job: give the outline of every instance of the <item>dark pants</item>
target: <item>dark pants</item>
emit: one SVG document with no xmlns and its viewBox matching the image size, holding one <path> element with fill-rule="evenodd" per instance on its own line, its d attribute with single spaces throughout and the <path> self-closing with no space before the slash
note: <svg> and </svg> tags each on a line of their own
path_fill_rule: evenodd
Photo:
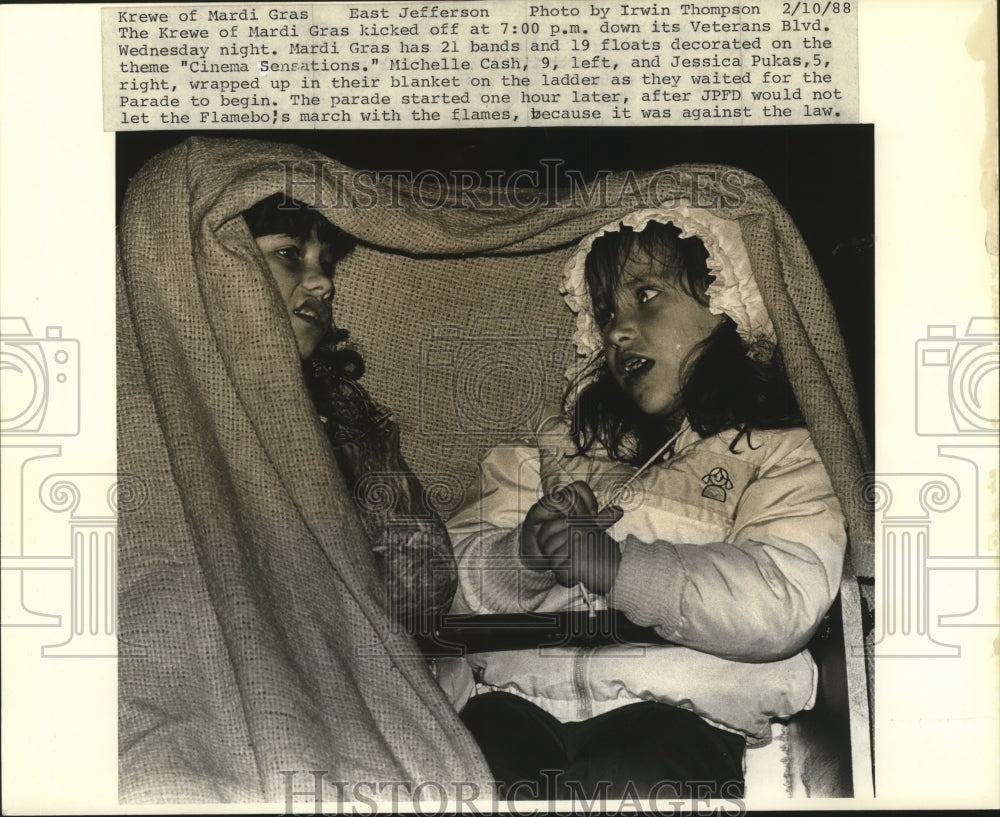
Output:
<svg viewBox="0 0 1000 817">
<path fill-rule="evenodd" d="M 478 742 L 504 797 L 511 799 L 577 799 L 629 797 L 660 799 L 675 797 L 740 797 L 743 793 L 742 761 L 745 745 L 744 737 L 712 727 L 691 712 L 655 702 L 639 702 L 581 722 L 563 723 L 529 701 L 507 693 L 493 692 L 473 697 L 459 715 Z"/>
</svg>

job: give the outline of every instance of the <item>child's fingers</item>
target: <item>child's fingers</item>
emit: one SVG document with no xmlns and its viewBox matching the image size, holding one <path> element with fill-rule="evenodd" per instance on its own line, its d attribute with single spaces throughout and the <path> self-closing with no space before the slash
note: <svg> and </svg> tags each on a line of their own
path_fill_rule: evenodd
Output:
<svg viewBox="0 0 1000 817">
<path fill-rule="evenodd" d="M 548 555 L 545 549 L 544 543 L 555 535 L 560 528 L 565 532 L 566 522 L 566 510 L 554 507 L 547 500 L 548 494 L 530 508 L 521 527 L 519 547 L 520 556 L 528 558 L 535 558 Z M 565 497 L 559 501 L 565 502 Z M 550 548 L 555 546 L 550 544 Z"/>
<path fill-rule="evenodd" d="M 596 528 L 603 530 L 612 526 L 620 520 L 624 514 L 623 510 L 620 506 L 614 505 L 609 505 L 601 511 L 594 519 L 594 524 Z"/>
<path fill-rule="evenodd" d="M 572 513 L 576 500 L 576 494 L 572 483 L 549 488 L 542 497 L 533 507 L 550 518 L 554 518 Z"/>
<path fill-rule="evenodd" d="M 570 495 L 564 492 L 557 494 L 546 494 L 533 505 L 526 516 L 526 520 L 539 524 L 545 521 L 565 518 L 571 511 L 571 502 Z"/>
<path fill-rule="evenodd" d="M 568 552 L 568 535 L 566 519 L 557 519 L 543 524 L 539 529 L 537 537 L 538 546 L 541 553 L 549 558 L 558 559 L 564 558 Z"/>
<path fill-rule="evenodd" d="M 571 528 L 576 527 L 581 529 L 602 530 L 614 524 L 622 515 L 622 510 L 616 506 L 611 506 L 598 513 L 598 504 L 593 491 L 587 483 L 579 480 L 550 490 L 529 509 L 522 527 L 520 552 L 523 557 L 544 557 L 551 561 L 553 569 L 569 560 L 570 552 Z"/>
<path fill-rule="evenodd" d="M 521 557 L 550 558 L 560 558 L 568 549 L 566 544 L 567 534 L 567 519 L 563 516 L 553 519 L 537 520 L 531 525 L 526 523 L 521 530 L 520 553 Z"/>
<path fill-rule="evenodd" d="M 578 480 L 567 486 L 567 490 L 572 492 L 573 500 L 573 504 L 571 514 L 577 516 L 593 516 L 597 514 L 598 510 L 598 503 L 591 487 L 585 482 Z"/>
<path fill-rule="evenodd" d="M 538 547 L 537 540 L 534 530 L 524 526 L 521 531 L 519 541 L 519 554 L 522 559 L 527 558 L 529 559 L 536 558 L 542 555 Z"/>
<path fill-rule="evenodd" d="M 542 555 L 538 545 L 538 532 L 541 525 L 545 520 L 537 513 L 534 506 L 526 516 L 524 521 L 521 526 L 519 537 L 519 552 L 521 557 L 537 557 Z"/>
<path fill-rule="evenodd" d="M 538 526 L 536 535 L 540 548 L 544 549 L 551 539 L 555 536 L 565 536 L 567 523 L 565 518 L 559 518 L 544 521 Z"/>
</svg>

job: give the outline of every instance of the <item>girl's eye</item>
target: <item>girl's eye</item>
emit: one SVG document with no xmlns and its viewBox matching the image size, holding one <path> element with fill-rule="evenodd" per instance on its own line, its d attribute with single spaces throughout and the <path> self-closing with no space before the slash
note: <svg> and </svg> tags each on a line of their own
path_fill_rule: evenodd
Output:
<svg viewBox="0 0 1000 817">
<path fill-rule="evenodd" d="M 595 320 L 599 327 L 604 327 L 614 319 L 614 312 L 606 307 L 602 306 L 598 306 L 595 310 L 594 315 Z"/>
<path fill-rule="evenodd" d="M 274 251 L 277 255 L 286 260 L 292 261 L 298 260 L 300 253 L 298 246 L 291 245 L 293 246 L 281 247 Z"/>
<path fill-rule="evenodd" d="M 659 295 L 660 293 L 658 289 L 650 287 L 642 287 L 637 292 L 637 300 L 640 305 L 646 303 Z"/>
</svg>

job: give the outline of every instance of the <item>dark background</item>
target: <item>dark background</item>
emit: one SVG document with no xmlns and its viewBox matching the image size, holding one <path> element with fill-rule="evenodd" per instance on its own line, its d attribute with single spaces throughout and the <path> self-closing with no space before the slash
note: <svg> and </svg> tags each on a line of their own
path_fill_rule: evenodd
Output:
<svg viewBox="0 0 1000 817">
<path fill-rule="evenodd" d="M 824 278 L 840 322 L 856 382 L 867 436 L 874 447 L 874 128 L 870 125 L 839 126 L 535 128 L 530 129 L 263 131 L 162 131 L 117 133 L 117 204 L 119 208 L 130 177 L 154 154 L 191 136 L 262 139 L 307 146 L 356 169 L 504 171 L 505 175 L 521 168 L 541 173 L 540 159 L 562 159 L 561 171 L 578 169 L 589 182 L 600 170 L 650 170 L 680 163 L 715 162 L 737 166 L 761 178 L 791 215 L 802 234 Z"/>
</svg>

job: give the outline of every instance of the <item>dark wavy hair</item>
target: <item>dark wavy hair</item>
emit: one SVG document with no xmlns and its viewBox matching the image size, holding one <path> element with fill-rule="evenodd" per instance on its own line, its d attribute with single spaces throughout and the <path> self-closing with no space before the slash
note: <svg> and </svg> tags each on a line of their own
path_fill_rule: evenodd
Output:
<svg viewBox="0 0 1000 817">
<path fill-rule="evenodd" d="M 726 315 L 709 336 L 694 348 L 682 366 L 681 413 L 700 436 L 707 437 L 732 428 L 739 432 L 729 447 L 734 451 L 743 437 L 752 447 L 751 430 L 805 426 L 778 348 L 761 340 L 750 351 L 738 334 L 735 323 Z M 597 443 L 614 459 L 640 466 L 680 428 L 681 417 L 666 418 L 644 414 L 621 390 L 602 355 L 568 387 L 564 404 L 571 418 L 571 433 L 578 454 L 585 454 Z M 653 259 L 667 281 L 707 307 L 706 291 L 712 279 L 705 245 L 696 237 L 682 239 L 676 226 L 652 221 L 639 231 L 627 226 L 596 239 L 585 263 L 585 275 L 597 325 L 606 324 L 616 289 L 620 286 L 623 267 L 631 254 L 640 252 Z"/>
<path fill-rule="evenodd" d="M 317 240 L 329 246 L 334 264 L 338 262 L 356 247 L 357 239 L 331 223 L 318 211 L 303 202 L 287 197 L 282 193 L 276 193 L 256 203 L 241 213 L 254 239 L 268 235 L 286 235 L 303 242 L 315 233 Z M 349 331 L 332 326 L 308 360 L 303 362 L 303 371 L 312 390 L 317 379 L 336 377 L 357 380 L 364 372 L 364 361 L 359 352 L 347 344 Z"/>
<path fill-rule="evenodd" d="M 355 238 L 330 222 L 317 210 L 298 200 L 286 197 L 283 193 L 277 193 L 259 201 L 242 212 L 242 216 L 254 238 L 278 234 L 287 235 L 299 240 L 305 240 L 315 231 L 319 241 L 330 246 L 335 262 L 353 250 L 357 242 Z"/>
</svg>

